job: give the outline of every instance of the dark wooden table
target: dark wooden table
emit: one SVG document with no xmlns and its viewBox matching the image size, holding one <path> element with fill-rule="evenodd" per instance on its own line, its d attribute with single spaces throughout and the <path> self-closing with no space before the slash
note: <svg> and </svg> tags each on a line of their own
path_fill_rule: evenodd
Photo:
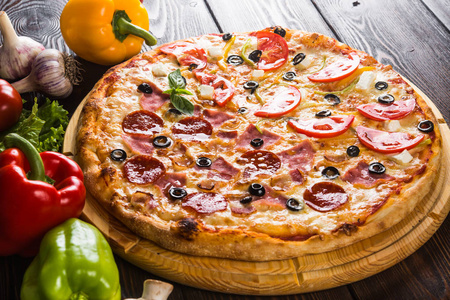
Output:
<svg viewBox="0 0 450 300">
<path fill-rule="evenodd" d="M 369 53 L 384 64 L 390 64 L 423 91 L 435 104 L 449 124 L 450 115 L 450 0 L 296 0 L 143 0 L 149 12 L 151 32 L 157 37 L 160 44 L 192 36 L 215 32 L 252 31 L 275 25 L 323 33 L 351 46 Z M 329 290 L 312 293 L 270 298 L 276 299 L 450 299 L 450 221 L 448 218 L 428 242 L 408 258 L 387 270 L 361 281 Z M 64 52 L 70 52 L 59 31 L 59 16 L 67 0 L 0 0 L 0 9 L 8 13 L 18 34 L 32 37 L 48 48 L 56 48 Z M 23 274 L 31 262 L 31 258 L 11 257 L 0 257 L 0 300 L 19 299 Z M 142 292 L 142 284 L 145 279 L 153 278 L 167 281 L 143 270 L 116 256 L 116 261 L 119 267 L 123 297 L 139 297 Z M 59 101 L 72 114 L 80 102 L 107 68 L 79 59 L 84 70 L 82 84 L 75 88 L 70 98 Z M 174 283 L 174 290 L 169 299 L 262 299 L 266 297 L 240 296 L 211 292 Z M 23 97 L 31 98 L 32 94 Z"/>
</svg>

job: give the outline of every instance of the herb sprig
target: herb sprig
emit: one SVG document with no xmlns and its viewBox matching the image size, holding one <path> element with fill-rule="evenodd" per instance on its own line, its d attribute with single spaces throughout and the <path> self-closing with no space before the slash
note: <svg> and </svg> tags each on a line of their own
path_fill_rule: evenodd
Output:
<svg viewBox="0 0 450 300">
<path fill-rule="evenodd" d="M 191 92 L 185 89 L 186 85 L 185 78 L 181 74 L 180 68 L 168 74 L 168 78 L 170 89 L 162 92 L 166 94 L 170 94 L 170 100 L 173 106 L 182 113 L 189 115 L 193 115 L 194 110 L 194 106 L 192 102 L 183 96 L 181 95 L 193 95 Z"/>
</svg>

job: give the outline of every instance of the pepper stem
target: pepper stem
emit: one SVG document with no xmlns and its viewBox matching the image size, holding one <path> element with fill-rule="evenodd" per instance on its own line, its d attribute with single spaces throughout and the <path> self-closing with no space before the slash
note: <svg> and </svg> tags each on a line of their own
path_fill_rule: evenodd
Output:
<svg viewBox="0 0 450 300">
<path fill-rule="evenodd" d="M 29 163 L 30 167 L 30 171 L 26 177 L 30 180 L 37 180 L 46 182 L 44 165 L 42 159 L 39 154 L 35 147 L 27 140 L 19 135 L 15 133 L 11 133 L 6 135 L 4 139 L 4 144 L 6 148 L 10 148 L 15 147 L 21 150 L 25 155 Z"/>
<path fill-rule="evenodd" d="M 144 39 L 145 43 L 150 46 L 156 45 L 157 41 L 155 37 L 147 31 L 140 27 L 136 25 L 131 23 L 131 19 L 128 16 L 124 10 L 117 10 L 114 14 L 112 22 L 113 29 L 115 36 L 119 41 L 123 42 L 129 34 L 131 34 Z"/>
</svg>

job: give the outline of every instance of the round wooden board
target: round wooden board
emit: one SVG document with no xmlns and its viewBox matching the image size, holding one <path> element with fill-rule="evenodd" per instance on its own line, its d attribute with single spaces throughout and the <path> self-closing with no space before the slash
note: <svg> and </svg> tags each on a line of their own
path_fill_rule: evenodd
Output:
<svg viewBox="0 0 450 300">
<path fill-rule="evenodd" d="M 428 97 L 411 84 L 426 101 L 436 115 L 443 139 L 443 155 L 441 167 L 429 194 L 423 199 L 409 216 L 392 228 L 380 234 L 338 250 L 279 261 L 252 262 L 206 257 L 197 257 L 166 250 L 147 240 L 137 236 L 100 206 L 91 196 L 87 195 L 86 204 L 81 218 L 95 225 L 107 238 L 114 252 L 133 264 L 158 276 L 183 284 L 202 289 L 227 293 L 257 295 L 281 295 L 303 293 L 327 289 L 351 283 L 368 277 L 384 270 L 401 261 L 413 253 L 434 234 L 446 217 L 450 209 L 450 139 L 450 131 L 441 114 Z M 71 157 L 75 153 L 75 142 L 79 117 L 85 101 L 83 101 L 74 114 L 67 129 L 62 152 Z"/>
</svg>

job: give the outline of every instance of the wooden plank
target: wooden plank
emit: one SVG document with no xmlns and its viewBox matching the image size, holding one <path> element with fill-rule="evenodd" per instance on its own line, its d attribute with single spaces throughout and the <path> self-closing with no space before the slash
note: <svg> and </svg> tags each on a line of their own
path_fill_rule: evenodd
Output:
<svg viewBox="0 0 450 300">
<path fill-rule="evenodd" d="M 15 0 L 11 1 L 5 0 L 0 0 L 0 9 L 6 11 L 16 31 L 19 36 L 27 36 L 41 43 L 47 48 L 54 48 L 64 52 L 69 52 L 69 48 L 65 44 L 59 29 L 59 17 L 65 5 L 68 0 L 48 1 L 27 1 L 27 2 Z"/>
<path fill-rule="evenodd" d="M 309 0 L 290 0 L 276 1 L 272 0 L 268 1 L 250 0 L 232 0 L 222 1 L 206 0 L 219 24 L 221 28 L 224 32 L 243 32 L 259 30 L 268 27 L 277 25 L 289 28 L 321 33 L 334 37 L 333 33 L 327 25 L 314 6 Z"/>
<path fill-rule="evenodd" d="M 449 31 L 450 29 L 450 0 L 422 0 L 431 12 L 446 26 Z"/>
<path fill-rule="evenodd" d="M 359 5 L 354 6 L 351 1 L 330 0 L 313 1 L 321 13 L 343 42 L 368 53 L 384 64 L 390 64 L 396 70 L 415 84 L 430 98 L 443 113 L 448 123 L 450 121 L 448 103 L 450 96 L 450 79 L 448 75 L 450 71 L 450 65 L 448 55 L 450 51 L 450 33 L 434 16 L 420 0 L 404 1 L 391 1 L 387 0 L 369 1 L 358 1 Z"/>
<path fill-rule="evenodd" d="M 144 5 L 147 9 L 150 21 L 150 30 L 158 40 L 158 45 L 173 41 L 218 31 L 218 28 L 209 12 L 205 3 L 201 0 L 180 1 L 176 0 L 154 0 L 150 1 L 144 1 Z"/>
</svg>

